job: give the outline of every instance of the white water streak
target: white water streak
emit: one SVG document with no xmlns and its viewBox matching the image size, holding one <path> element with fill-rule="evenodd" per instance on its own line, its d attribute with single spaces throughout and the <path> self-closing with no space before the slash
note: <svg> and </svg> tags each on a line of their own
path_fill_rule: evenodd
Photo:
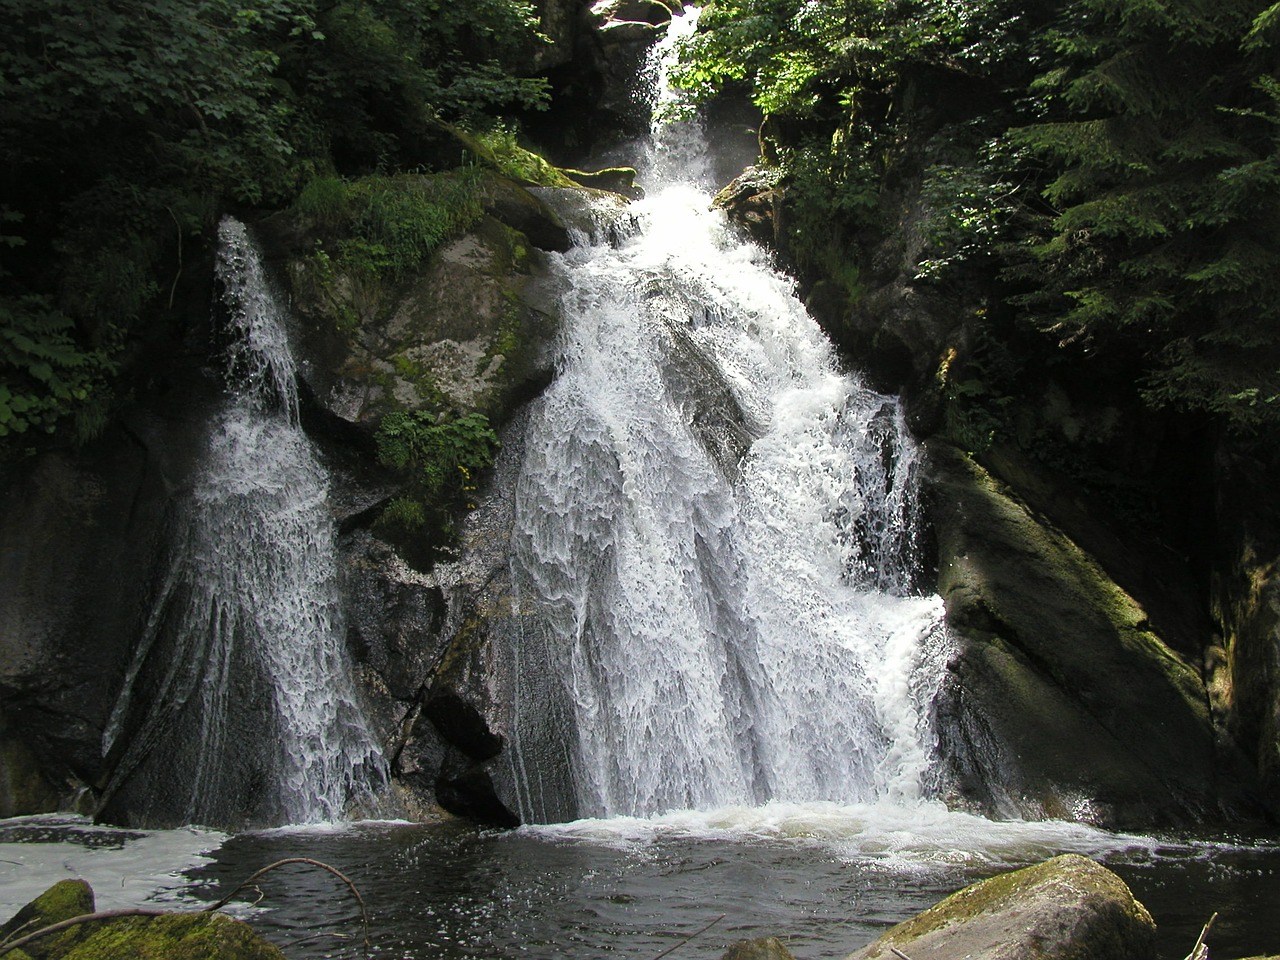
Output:
<svg viewBox="0 0 1280 960">
<path fill-rule="evenodd" d="M 333 523 L 327 510 L 328 478 L 299 422 L 295 370 L 278 306 L 245 226 L 229 218 L 221 224 L 217 272 L 228 314 L 228 375 L 233 391 L 211 429 L 206 457 L 179 515 L 170 564 L 104 740 L 108 750 L 122 731 L 135 693 L 133 686 L 153 646 L 167 639 L 173 646 L 154 706 L 133 736 L 132 753 L 144 753 L 168 738 L 192 737 L 192 741 L 168 747 L 192 758 L 191 782 L 168 787 L 185 796 L 188 822 L 214 822 L 263 815 L 284 823 L 341 818 L 348 796 L 381 775 L 382 761 L 358 707 L 343 644 L 345 628 L 338 592 L 338 566 Z M 228 794 L 245 786 L 234 781 L 249 775 L 269 781 L 252 811 L 238 810 Z M 263 711 L 264 703 L 243 703 L 265 697 L 268 729 L 251 729 L 250 710 Z M 174 720 L 184 708 L 194 731 Z"/>
<path fill-rule="evenodd" d="M 874 393 L 838 367 L 828 342 L 763 251 L 736 238 L 696 182 L 707 167 L 696 123 L 655 138 L 649 197 L 633 206 L 642 230 L 619 244 L 578 248 L 565 256 L 564 333 L 558 378 L 533 411 L 517 496 L 516 568 L 552 623 L 577 716 L 577 798 L 584 816 L 652 815 L 663 811 L 779 801 L 861 801 L 918 798 L 931 747 L 928 706 L 941 664 L 940 600 L 910 595 L 916 454 L 895 399 Z M 738 464 L 727 467 L 713 455 L 716 416 L 699 407 L 698 392 L 730 395 L 738 428 L 754 438 Z"/>
</svg>

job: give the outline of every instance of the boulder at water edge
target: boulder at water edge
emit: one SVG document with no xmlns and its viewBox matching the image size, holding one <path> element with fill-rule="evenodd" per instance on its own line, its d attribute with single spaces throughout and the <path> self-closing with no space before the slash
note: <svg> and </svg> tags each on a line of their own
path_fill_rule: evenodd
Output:
<svg viewBox="0 0 1280 960">
<path fill-rule="evenodd" d="M 1083 856 L 1070 854 L 968 886 L 912 919 L 890 929 L 874 943 L 849 956 L 846 960 L 893 960 L 895 948 L 914 960 L 1109 960 L 1146 960 L 1154 955 L 1154 921 L 1117 875 Z"/>
<path fill-rule="evenodd" d="M 769 937 L 742 941 L 732 944 L 720 960 L 795 960 L 794 956 L 778 938 Z"/>
<path fill-rule="evenodd" d="M 249 926 L 221 913 L 193 912 L 103 919 L 83 923 L 29 942 L 3 955 L 6 960 L 286 960 L 280 950 L 257 935 Z M 24 907 L 0 928 L 0 942 L 19 939 L 43 927 L 94 912 L 94 896 L 89 884 L 82 880 L 63 880 Z"/>
</svg>

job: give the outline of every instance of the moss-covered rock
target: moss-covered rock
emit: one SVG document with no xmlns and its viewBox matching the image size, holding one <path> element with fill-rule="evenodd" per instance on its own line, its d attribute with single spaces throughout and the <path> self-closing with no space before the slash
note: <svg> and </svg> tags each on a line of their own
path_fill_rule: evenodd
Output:
<svg viewBox="0 0 1280 960">
<path fill-rule="evenodd" d="M 442 245 L 422 268 L 398 282 L 379 282 L 371 288 L 369 280 L 308 255 L 291 260 L 288 270 L 296 311 L 304 323 L 309 355 L 316 359 L 302 371 L 314 396 L 330 414 L 348 423 L 372 425 L 389 412 L 429 408 L 479 411 L 499 420 L 512 402 L 549 378 L 551 358 L 546 347 L 556 328 L 554 317 L 541 309 L 546 303 L 523 296 L 536 267 L 536 252 L 523 234 L 488 216 L 470 231 Z"/>
<path fill-rule="evenodd" d="M 779 939 L 772 937 L 737 942 L 731 945 L 720 960 L 794 960 L 793 955 Z"/>
<path fill-rule="evenodd" d="M 1130 826 L 1196 821 L 1257 810 L 1248 778 L 1217 743 L 1199 670 L 1169 648 L 1152 628 L 1143 609 L 1077 545 L 1038 516 L 967 456 L 948 444 L 929 443 L 928 504 L 938 543 L 939 586 L 957 647 L 938 707 L 941 748 L 959 800 L 1000 816 L 1059 817 Z"/>
<path fill-rule="evenodd" d="M 163 916 L 125 918 L 92 924 L 86 937 L 66 951 L 48 954 L 48 960 L 284 960 L 284 953 L 260 937 L 247 925 L 221 913 L 171 913 Z"/>
<path fill-rule="evenodd" d="M 12 960 L 189 960 L 285 960 L 280 950 L 257 935 L 248 925 L 220 913 L 194 912 L 141 916 L 94 919 L 36 939 L 5 955 Z M 0 928 L 0 942 L 25 936 L 45 927 L 95 912 L 95 898 L 89 883 L 79 879 L 61 881 L 24 907 Z"/>
<path fill-rule="evenodd" d="M 1082 856 L 1070 854 L 968 886 L 918 916 L 890 929 L 872 944 L 849 956 L 848 960 L 876 960 L 893 957 L 894 947 L 916 960 L 1145 960 L 1154 955 L 1154 921 L 1117 875 Z"/>
<path fill-rule="evenodd" d="M 22 908 L 0 928 L 0 942 L 25 936 L 41 928 L 95 912 L 95 896 L 88 882 L 78 879 L 69 879 L 58 882 Z M 59 935 L 51 935 L 48 940 L 33 942 L 28 952 L 31 957 L 44 957 L 56 944 L 75 941 L 76 935 L 74 928 L 70 932 Z"/>
</svg>

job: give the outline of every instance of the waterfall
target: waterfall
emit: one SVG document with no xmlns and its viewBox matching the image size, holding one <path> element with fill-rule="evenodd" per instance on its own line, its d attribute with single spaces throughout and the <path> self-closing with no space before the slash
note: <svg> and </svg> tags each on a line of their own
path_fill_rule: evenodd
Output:
<svg viewBox="0 0 1280 960">
<path fill-rule="evenodd" d="M 216 271 L 229 341 L 225 361 L 228 394 L 210 430 L 207 448 L 191 488 L 176 506 L 168 561 L 156 589 L 151 611 L 104 738 L 104 749 L 120 753 L 111 792 L 146 770 L 143 808 L 186 822 L 211 824 L 310 822 L 340 818 L 350 798 L 383 776 L 383 763 L 358 706 L 345 653 L 334 524 L 326 508 L 328 478 L 299 422 L 294 364 L 285 332 L 283 310 L 271 292 L 258 254 L 243 224 L 228 217 L 220 226 Z"/>
<path fill-rule="evenodd" d="M 840 367 L 828 342 L 764 251 L 742 240 L 709 204 L 705 139 L 696 121 L 680 121 L 656 130 L 643 165 L 647 198 L 631 206 L 639 231 L 618 242 L 585 243 L 562 256 L 564 328 L 556 380 L 531 410 L 516 493 L 513 571 L 523 597 L 538 608 L 573 717 L 570 746 L 579 815 L 601 817 L 781 802 L 909 801 L 920 796 L 931 758 L 930 700 L 946 658 L 940 599 L 914 591 L 917 454 L 896 399 L 873 391 Z M 673 22 L 673 36 L 691 28 L 692 12 Z"/>
</svg>

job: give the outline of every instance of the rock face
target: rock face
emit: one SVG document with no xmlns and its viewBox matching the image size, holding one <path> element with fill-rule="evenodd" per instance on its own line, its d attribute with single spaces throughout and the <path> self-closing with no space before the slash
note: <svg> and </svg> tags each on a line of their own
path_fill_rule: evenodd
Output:
<svg viewBox="0 0 1280 960">
<path fill-rule="evenodd" d="M 188 370 L 195 390 L 161 394 L 162 412 L 136 409 L 97 442 L 77 452 L 53 452 L 14 467 L 2 481 L 5 493 L 0 504 L 0 817 L 76 807 L 77 799 L 102 776 L 101 735 L 144 611 L 144 599 L 165 528 L 170 493 L 188 482 L 207 399 L 199 370 Z M 179 360 L 170 371 L 181 377 Z"/>
<path fill-rule="evenodd" d="M 551 676 L 540 620 L 527 608 L 512 577 L 509 553 L 514 517 L 514 497 L 522 454 L 525 417 L 522 412 L 508 425 L 486 498 L 464 524 L 458 561 L 440 565 L 435 572 L 447 601 L 447 614 L 440 630 L 441 652 L 420 694 L 416 711 L 406 723 L 403 744 L 393 758 L 395 775 L 421 791 L 432 791 L 447 811 L 498 826 L 573 819 L 576 814 L 568 757 L 574 736 L 569 705 L 563 701 L 562 685 Z M 542 675 L 546 681 L 519 692 L 520 681 Z M 526 714 L 518 730 L 514 719 L 520 709 Z"/>
<path fill-rule="evenodd" d="M 383 506 L 402 488 L 406 478 L 378 465 L 371 435 L 386 412 L 447 409 L 458 415 L 482 411 L 497 425 L 551 377 L 551 344 L 556 334 L 556 292 L 541 248 L 564 249 L 569 229 L 536 194 L 493 175 L 483 182 L 485 214 L 473 229 L 444 245 L 413 275 L 374 290 L 340 274 L 318 286 L 304 262 L 313 248 L 297 225 L 275 221 L 261 232 L 274 274 L 292 285 L 304 423 L 331 473 L 330 504 L 340 535 L 349 642 L 371 721 L 398 773 L 396 815 L 429 813 L 442 769 L 469 771 L 477 740 L 466 731 L 471 714 L 435 678 L 452 640 L 450 586 L 412 566 L 373 528 Z M 165 380 L 185 385 L 140 392 L 122 425 L 79 453 L 53 452 L 8 468 L 0 521 L 0 817 L 75 807 L 93 813 L 96 793 L 111 777 L 102 753 L 103 731 L 150 608 L 151 588 L 163 565 L 170 504 L 188 485 L 205 443 L 206 425 L 223 389 L 211 371 L 208 326 L 210 291 L 207 284 L 192 293 L 192 346 L 171 354 Z M 510 823 L 510 814 L 476 815 Z"/>
<path fill-rule="evenodd" d="M 939 587 L 958 646 L 937 708 L 942 752 L 958 801 L 999 816 L 1056 817 L 1130 826 L 1260 814 L 1247 765 L 1229 743 L 1220 743 L 1210 716 L 1207 692 L 1197 667 L 1175 652 L 1153 629 L 1146 612 L 1072 541 L 1044 521 L 967 456 L 946 443 L 929 442 L 928 507 L 938 544 Z"/>
<path fill-rule="evenodd" d="M 1280 796 L 1280 509 L 1273 494 L 1275 468 L 1266 457 L 1220 451 L 1214 459 L 1218 493 L 1214 520 L 1225 533 L 1216 561 L 1210 601 L 1223 634 L 1224 648 L 1216 664 L 1215 707 L 1226 717 L 1229 730 L 1256 763 L 1265 795 Z"/>
<path fill-rule="evenodd" d="M 915 918 L 893 928 L 869 946 L 850 955 L 846 960 L 877 960 L 894 957 L 893 947 L 916 960 L 1144 960 L 1154 955 L 1154 921 L 1116 874 L 1079 855 L 1063 855 L 1038 865 L 983 881 L 960 891 Z"/>
</svg>

